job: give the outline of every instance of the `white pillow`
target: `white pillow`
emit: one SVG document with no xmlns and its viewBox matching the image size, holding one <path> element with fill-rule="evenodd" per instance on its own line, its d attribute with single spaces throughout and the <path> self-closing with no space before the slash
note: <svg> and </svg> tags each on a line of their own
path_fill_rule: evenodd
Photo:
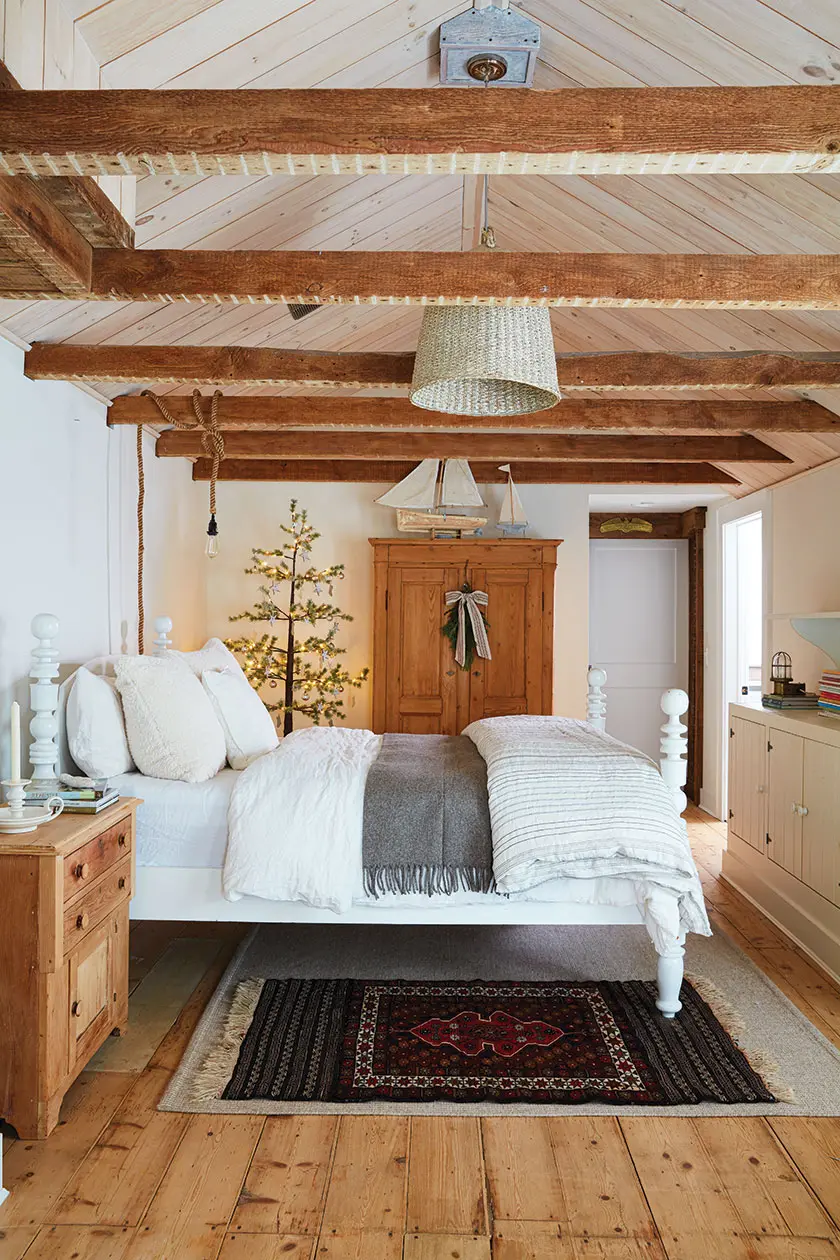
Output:
<svg viewBox="0 0 840 1260">
<path fill-rule="evenodd" d="M 87 776 L 97 779 L 106 779 L 132 771 L 135 767 L 128 745 L 122 708 L 116 691 L 114 678 L 97 675 L 82 667 L 77 672 L 67 701 L 66 714 L 66 731 L 70 753 L 77 767 Z"/>
<path fill-rule="evenodd" d="M 243 770 L 254 760 L 277 747 L 279 740 L 273 719 L 259 696 L 240 671 L 213 669 L 202 672 L 202 682 L 225 735 L 228 762 L 234 770 Z"/>
<path fill-rule="evenodd" d="M 147 776 L 196 783 L 211 779 L 225 763 L 225 737 L 209 699 L 201 684 L 183 661 L 172 654 L 165 657 L 137 656 L 120 658 L 115 664 L 117 689 L 122 698 L 129 747 L 139 770 Z"/>
<path fill-rule="evenodd" d="M 183 652 L 172 650 L 167 655 L 179 658 L 186 663 L 194 674 L 200 678 L 205 671 L 229 669 L 238 674 L 246 681 L 245 676 L 235 656 L 219 638 L 211 638 L 202 648 L 191 652 Z"/>
</svg>

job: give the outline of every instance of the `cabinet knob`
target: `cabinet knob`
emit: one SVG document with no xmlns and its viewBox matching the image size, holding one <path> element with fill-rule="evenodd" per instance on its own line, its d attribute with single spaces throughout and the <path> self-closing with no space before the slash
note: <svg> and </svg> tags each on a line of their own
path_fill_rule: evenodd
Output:
<svg viewBox="0 0 840 1260">
<path fill-rule="evenodd" d="M 71 1014 L 75 1017 L 80 1017 L 82 1009 L 82 1004 L 80 1000 L 74 1000 L 71 1006 Z"/>
<path fill-rule="evenodd" d="M 74 869 L 75 878 L 82 880 L 86 879 L 89 874 L 89 863 L 78 863 Z"/>
<path fill-rule="evenodd" d="M 118 846 L 122 848 L 126 847 L 126 835 L 121 833 L 118 837 Z"/>
<path fill-rule="evenodd" d="M 126 878 L 121 876 L 118 880 L 118 889 L 123 890 L 126 886 Z"/>
<path fill-rule="evenodd" d="M 88 927 L 89 921 L 89 916 L 87 912 L 81 912 L 76 919 L 76 926 L 78 930 L 84 930 Z"/>
</svg>

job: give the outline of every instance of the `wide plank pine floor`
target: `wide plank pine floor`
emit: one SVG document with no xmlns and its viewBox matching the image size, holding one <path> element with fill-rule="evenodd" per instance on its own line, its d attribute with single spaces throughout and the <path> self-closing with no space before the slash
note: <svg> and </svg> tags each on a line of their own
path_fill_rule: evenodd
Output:
<svg viewBox="0 0 840 1260">
<path fill-rule="evenodd" d="M 5 1173 L 11 1196 L 0 1212 L 0 1260 L 287 1260 L 686 1260 L 840 1260 L 840 1118 L 519 1117 L 257 1116 L 193 1116 L 159 1113 L 155 1107 L 243 930 L 224 926 L 139 923 L 132 933 L 132 983 L 138 984 L 177 937 L 215 937 L 220 949 L 142 1073 L 86 1072 L 67 1096 L 59 1127 L 46 1143 L 6 1140 Z M 840 992 L 770 922 L 718 879 L 724 827 L 692 808 L 688 822 L 714 926 L 732 937 L 833 1042 L 840 1047 Z"/>
</svg>

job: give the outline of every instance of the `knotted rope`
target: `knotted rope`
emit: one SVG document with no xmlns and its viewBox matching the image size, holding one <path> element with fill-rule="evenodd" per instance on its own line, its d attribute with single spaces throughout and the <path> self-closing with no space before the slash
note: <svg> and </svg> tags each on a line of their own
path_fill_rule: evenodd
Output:
<svg viewBox="0 0 840 1260">
<path fill-rule="evenodd" d="M 216 502 L 216 483 L 220 464 L 225 454 L 224 434 L 218 428 L 218 406 L 223 393 L 218 390 L 212 395 L 209 418 L 203 414 L 201 404 L 203 400 L 199 390 L 195 389 L 192 394 L 192 405 L 196 420 L 179 420 L 173 415 L 160 397 L 150 390 L 142 390 L 142 395 L 151 399 L 165 421 L 177 429 L 201 429 L 201 441 L 204 452 L 212 461 L 209 494 L 209 506 L 211 522 L 215 526 Z M 137 517 L 138 542 L 137 555 L 138 642 L 139 655 L 144 653 L 145 616 L 144 609 L 144 519 L 145 483 L 142 441 L 142 425 L 138 424 L 136 447 L 138 478 Z"/>
<path fill-rule="evenodd" d="M 447 606 L 458 605 L 458 631 L 455 654 L 456 663 L 463 669 L 466 660 L 465 623 L 468 612 L 475 641 L 476 654 L 485 659 L 491 659 L 491 652 L 485 624 L 480 608 L 488 606 L 489 600 L 487 593 L 480 591 L 453 591 L 447 591 L 445 597 Z"/>
</svg>

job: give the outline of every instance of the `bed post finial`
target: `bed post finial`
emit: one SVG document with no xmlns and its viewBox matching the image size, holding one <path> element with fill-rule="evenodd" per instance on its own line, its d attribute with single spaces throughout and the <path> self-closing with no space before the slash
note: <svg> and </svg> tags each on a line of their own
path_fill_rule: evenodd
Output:
<svg viewBox="0 0 840 1260">
<path fill-rule="evenodd" d="M 31 790 L 60 787 L 56 772 L 59 754 L 56 738 L 57 730 L 58 687 L 57 683 L 59 654 L 54 644 L 59 631 L 59 620 L 54 614 L 42 613 L 36 615 L 31 622 L 31 631 L 38 643 L 31 653 L 30 684 L 30 706 L 34 715 L 30 723 L 30 732 L 33 738 L 29 755 L 33 770 Z"/>
<path fill-rule="evenodd" d="M 687 799 L 683 790 L 686 782 L 687 764 L 685 757 L 687 753 L 688 743 L 686 735 L 687 728 L 679 719 L 689 708 L 689 698 L 686 692 L 680 689 L 670 689 L 661 696 L 660 707 L 669 720 L 661 727 L 660 754 L 660 766 L 663 779 L 674 797 L 680 816 L 686 808 Z"/>
<path fill-rule="evenodd" d="M 587 704 L 586 711 L 588 723 L 599 730 L 605 731 L 606 717 L 606 696 L 602 689 L 607 680 L 606 670 L 596 667 L 588 669 L 587 679 L 588 683 Z"/>
<path fill-rule="evenodd" d="M 157 616 L 154 621 L 154 627 L 156 636 L 153 641 L 154 647 L 152 655 L 157 656 L 164 656 L 172 646 L 172 640 L 168 637 L 173 628 L 173 622 L 171 618 L 167 616 Z"/>
</svg>

